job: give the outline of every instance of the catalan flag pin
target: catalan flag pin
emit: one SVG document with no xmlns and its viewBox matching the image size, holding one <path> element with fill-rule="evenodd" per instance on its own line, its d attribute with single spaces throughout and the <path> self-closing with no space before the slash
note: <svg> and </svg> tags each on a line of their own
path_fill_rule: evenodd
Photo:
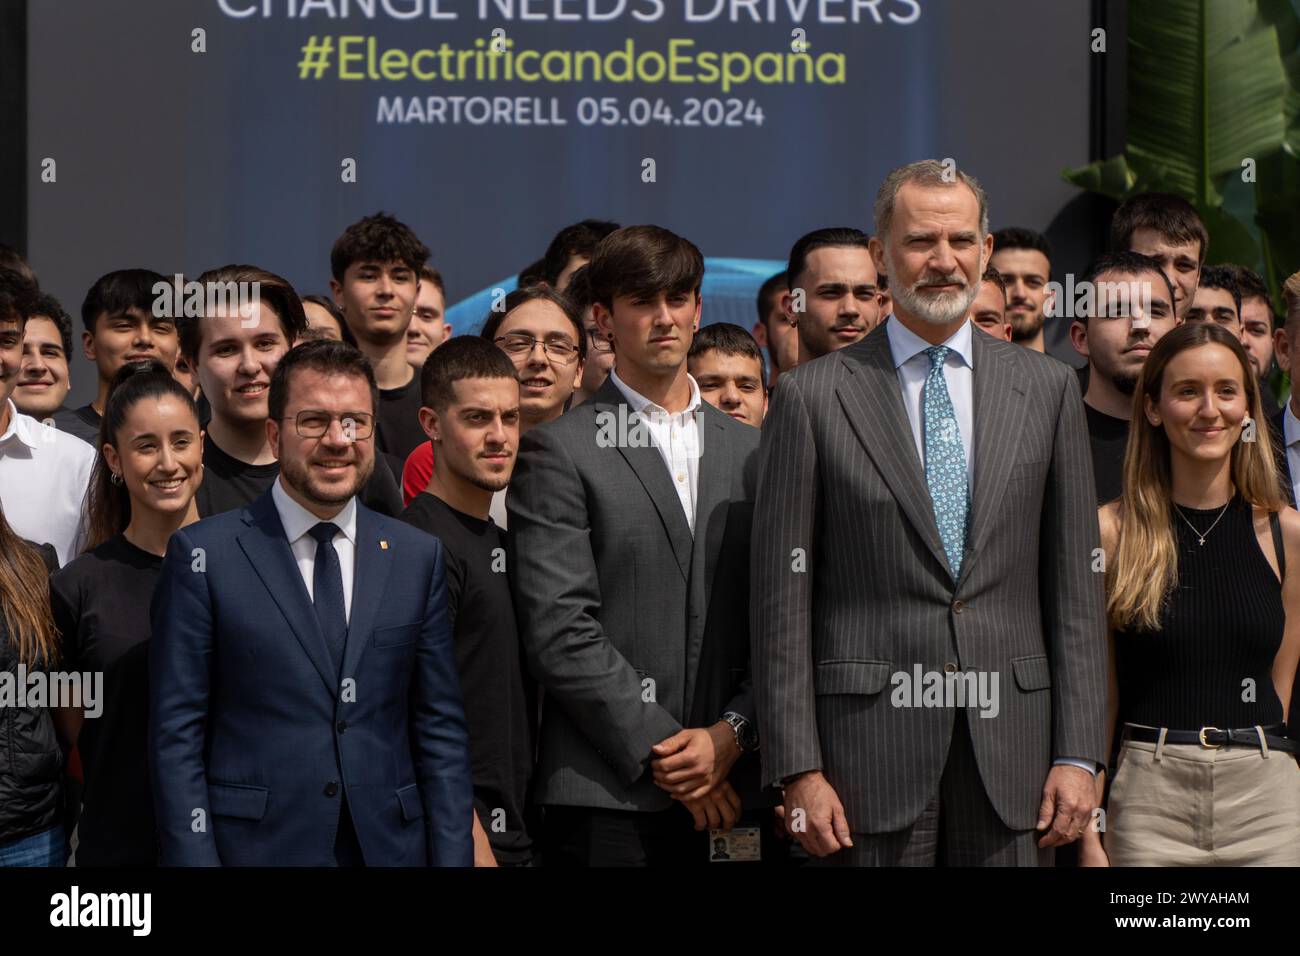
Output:
<svg viewBox="0 0 1300 956">
<path fill-rule="evenodd" d="M 381 540 L 379 542 L 381 550 L 388 550 L 388 542 L 385 540 Z"/>
</svg>

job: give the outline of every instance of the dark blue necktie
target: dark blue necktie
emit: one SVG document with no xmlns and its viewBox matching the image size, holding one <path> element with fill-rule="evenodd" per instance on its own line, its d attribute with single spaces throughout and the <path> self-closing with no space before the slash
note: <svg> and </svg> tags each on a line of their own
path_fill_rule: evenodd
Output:
<svg viewBox="0 0 1300 956">
<path fill-rule="evenodd" d="M 340 531 L 338 526 L 330 522 L 317 523 L 308 533 L 317 541 L 313 579 L 313 597 L 316 614 L 337 676 L 341 671 L 348 626 L 340 561 L 332 540 Z"/>
</svg>

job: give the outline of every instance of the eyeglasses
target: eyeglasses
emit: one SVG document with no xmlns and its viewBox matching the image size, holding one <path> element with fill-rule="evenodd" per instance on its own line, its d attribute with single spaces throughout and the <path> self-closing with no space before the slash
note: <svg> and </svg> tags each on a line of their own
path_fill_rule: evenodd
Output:
<svg viewBox="0 0 1300 956">
<path fill-rule="evenodd" d="M 558 335 L 541 341 L 528 333 L 510 333 L 496 338 L 493 342 L 511 356 L 522 356 L 532 352 L 533 348 L 540 343 L 546 355 L 561 364 L 569 364 L 577 358 L 578 348 L 569 339 Z"/>
<path fill-rule="evenodd" d="M 597 351 L 608 352 L 613 350 L 613 345 L 612 340 L 608 338 L 597 328 L 588 328 L 585 329 L 590 347 Z"/>
<path fill-rule="evenodd" d="M 294 420 L 298 437 L 309 438 L 321 438 L 328 432 L 333 421 L 338 420 L 341 424 L 345 439 L 349 441 L 366 440 L 374 434 L 374 415 L 370 413 L 356 412 L 334 413 L 316 409 L 304 409 L 292 418 L 288 417 L 281 420 Z"/>
</svg>

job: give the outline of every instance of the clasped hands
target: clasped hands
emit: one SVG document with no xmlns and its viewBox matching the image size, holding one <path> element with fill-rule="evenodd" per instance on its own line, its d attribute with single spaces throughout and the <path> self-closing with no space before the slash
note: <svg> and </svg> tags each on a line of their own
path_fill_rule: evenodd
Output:
<svg viewBox="0 0 1300 956">
<path fill-rule="evenodd" d="M 651 764 L 654 783 L 685 806 L 692 813 L 697 831 L 707 828 L 730 830 L 738 820 L 741 812 L 741 800 L 726 778 L 741 753 L 733 729 L 726 721 L 719 721 L 708 728 L 687 728 L 653 746 Z"/>
</svg>

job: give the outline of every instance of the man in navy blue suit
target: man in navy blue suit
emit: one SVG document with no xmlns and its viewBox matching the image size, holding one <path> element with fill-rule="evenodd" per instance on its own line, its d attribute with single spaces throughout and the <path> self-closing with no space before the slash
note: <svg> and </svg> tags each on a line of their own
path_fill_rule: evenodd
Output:
<svg viewBox="0 0 1300 956">
<path fill-rule="evenodd" d="M 344 343 L 327 340 L 304 344 L 286 353 L 270 383 L 268 436 L 282 467 L 273 487 L 246 508 L 214 516 L 173 534 L 152 605 L 150 749 L 152 781 L 164 865 L 472 865 L 472 788 L 466 729 L 447 608 L 442 546 L 436 538 L 363 507 L 355 497 L 374 467 L 375 377 L 364 355 Z"/>
</svg>

